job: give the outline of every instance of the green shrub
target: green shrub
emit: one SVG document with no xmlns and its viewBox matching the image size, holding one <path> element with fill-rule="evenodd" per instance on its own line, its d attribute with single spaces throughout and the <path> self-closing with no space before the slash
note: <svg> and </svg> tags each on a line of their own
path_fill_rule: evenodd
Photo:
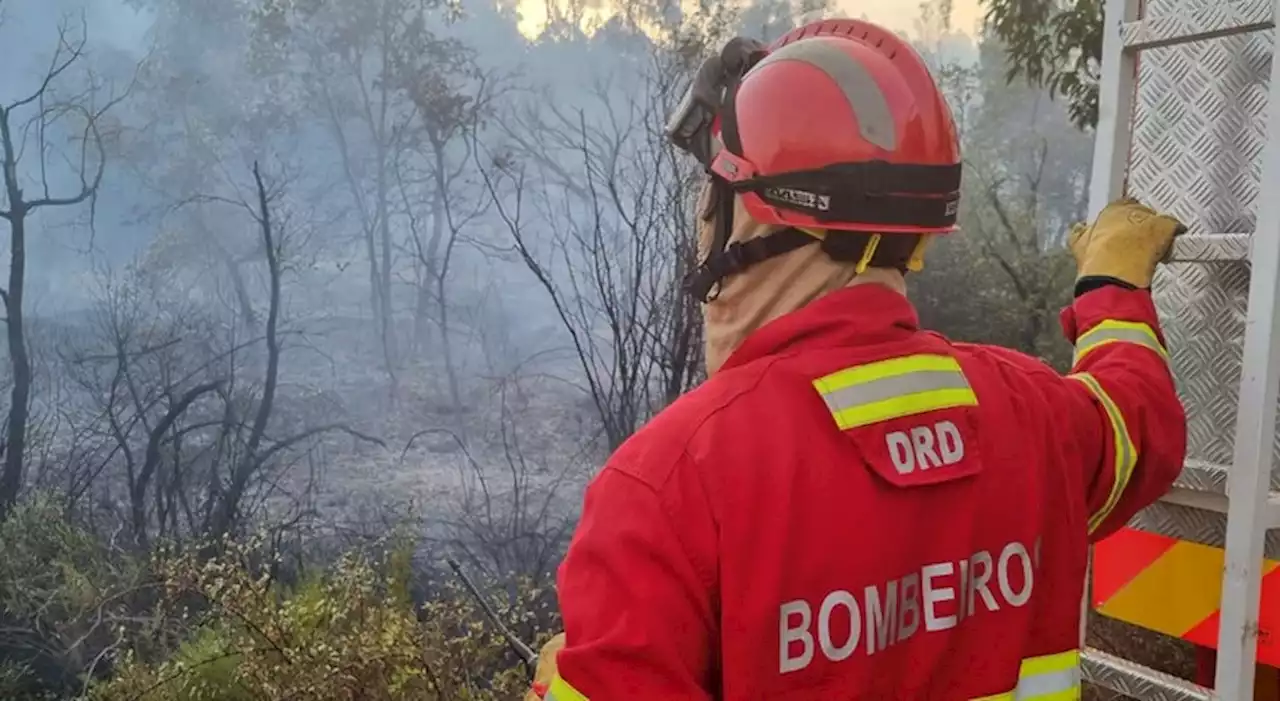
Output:
<svg viewBox="0 0 1280 701">
<path fill-rule="evenodd" d="M 84 675 L 102 671 L 107 665 L 110 650 L 125 638 L 132 638 L 150 623 L 147 610 L 156 593 L 149 589 L 145 561 L 110 546 L 68 517 L 57 501 L 44 495 L 35 495 L 17 504 L 0 525 L 0 608 L 0 658 L 8 663 L 0 672 L 0 699 L 32 698 L 45 690 L 61 698 L 81 692 Z"/>
<path fill-rule="evenodd" d="M 308 576 L 288 591 L 270 578 L 270 562 L 254 544 L 232 544 L 219 556 L 203 560 L 194 554 L 161 557 L 158 567 L 172 605 L 201 612 L 191 635 L 171 658 L 151 664 L 135 654 L 126 655 L 113 678 L 94 687 L 91 698 L 97 701 L 285 701 L 385 701 L 447 699 L 478 701 L 518 698 L 527 686 L 527 674 L 515 664 L 503 641 L 479 616 L 474 603 L 462 596 L 433 600 L 419 612 L 409 599 L 407 556 L 402 548 L 375 558 L 350 553 L 328 570 Z M 546 598 L 528 590 L 515 603 Z"/>
</svg>

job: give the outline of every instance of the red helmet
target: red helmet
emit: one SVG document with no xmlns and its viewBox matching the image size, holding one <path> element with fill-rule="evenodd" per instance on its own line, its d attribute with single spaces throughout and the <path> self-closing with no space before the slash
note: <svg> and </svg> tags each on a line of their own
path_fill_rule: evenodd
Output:
<svg viewBox="0 0 1280 701">
<path fill-rule="evenodd" d="M 695 154 L 708 168 L 720 192 L 719 246 L 728 248 L 704 262 L 704 278 L 717 280 L 753 263 L 817 240 L 792 229 L 767 237 L 752 250 L 734 251 L 727 243 L 732 207 L 729 191 L 741 195 L 747 212 L 759 222 L 797 228 L 859 232 L 856 245 L 829 246 L 831 235 L 823 243 L 836 257 L 871 255 L 881 234 L 939 234 L 954 231 L 960 190 L 959 144 L 951 112 L 921 57 L 904 40 L 883 28 L 858 20 L 824 20 L 794 30 L 767 47 L 747 40 L 734 40 L 704 66 L 668 130 L 674 143 Z"/>
<path fill-rule="evenodd" d="M 761 223 L 878 233 L 947 233 L 954 230 L 959 187 L 959 146 L 951 111 L 920 56 L 906 41 L 879 27 L 855 19 L 815 22 L 786 34 L 742 77 L 732 106 L 727 105 L 713 133 L 729 148 L 719 151 L 711 170 L 735 185 L 752 217 Z M 723 131 L 736 121 L 738 147 Z"/>
</svg>

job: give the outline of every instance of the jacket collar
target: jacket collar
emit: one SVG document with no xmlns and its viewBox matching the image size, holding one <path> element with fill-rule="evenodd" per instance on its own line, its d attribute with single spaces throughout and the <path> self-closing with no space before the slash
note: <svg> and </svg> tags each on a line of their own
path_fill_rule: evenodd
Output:
<svg viewBox="0 0 1280 701">
<path fill-rule="evenodd" d="M 882 285 L 870 283 L 843 288 L 811 302 L 800 309 L 769 322 L 750 335 L 722 366 L 721 371 L 743 365 L 764 357 L 778 355 L 801 346 L 814 348 L 872 344 L 900 339 L 919 330 L 919 323 L 916 311 L 906 297 Z"/>
</svg>

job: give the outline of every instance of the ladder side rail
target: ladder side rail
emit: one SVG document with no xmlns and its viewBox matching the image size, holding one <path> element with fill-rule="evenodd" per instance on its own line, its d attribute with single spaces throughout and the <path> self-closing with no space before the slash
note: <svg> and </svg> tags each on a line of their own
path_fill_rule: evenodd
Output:
<svg viewBox="0 0 1280 701">
<path fill-rule="evenodd" d="M 1280 188 L 1280 73 L 1277 69 L 1277 54 L 1273 52 L 1268 88 L 1269 96 L 1257 219 L 1252 245 L 1251 275 L 1244 341 L 1233 463 L 1227 478 L 1228 510 L 1221 611 L 1215 686 L 1218 696 L 1229 701 L 1246 701 L 1253 698 L 1265 532 L 1268 524 L 1267 501 L 1269 497 L 1280 373 L 1280 199 L 1274 195 Z M 1273 17 L 1280 18 L 1280 0 L 1273 6 Z"/>
<path fill-rule="evenodd" d="M 1099 85 L 1099 113 L 1096 127 L 1088 205 L 1089 219 L 1094 220 L 1106 205 L 1123 194 L 1132 136 L 1132 119 L 1136 89 L 1136 51 L 1127 51 L 1124 45 L 1123 25 L 1138 19 L 1140 0 L 1106 0 L 1104 11 L 1103 45 Z M 1087 622 L 1091 607 L 1092 555 L 1090 548 L 1082 595 L 1079 628 L 1079 649 L 1086 649 Z"/>
<path fill-rule="evenodd" d="M 1123 25 L 1138 20 L 1140 0 L 1106 0 L 1104 11 L 1103 44 L 1099 84 L 1099 112 L 1095 135 L 1094 152 L 1089 194 L 1089 219 L 1094 219 L 1108 203 L 1123 195 L 1132 137 L 1132 121 L 1137 83 L 1137 50 L 1126 50 L 1122 33 Z"/>
</svg>

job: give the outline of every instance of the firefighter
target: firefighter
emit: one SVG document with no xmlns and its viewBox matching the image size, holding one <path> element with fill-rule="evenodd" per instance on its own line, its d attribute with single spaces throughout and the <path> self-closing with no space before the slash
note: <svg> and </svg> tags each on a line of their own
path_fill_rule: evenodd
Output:
<svg viewBox="0 0 1280 701">
<path fill-rule="evenodd" d="M 1076 358 L 1066 377 L 1036 359 L 1007 349 L 955 342 L 921 329 L 905 293 L 905 273 L 920 269 L 927 243 L 954 230 L 961 179 L 957 139 L 949 109 L 920 57 L 900 38 L 866 21 L 834 20 L 803 26 L 767 47 L 738 39 L 705 65 L 668 129 L 673 140 L 704 162 L 711 176 L 700 229 L 702 263 L 688 283 L 704 303 L 708 381 L 671 405 L 618 449 L 587 489 L 582 517 L 557 577 L 565 632 L 546 644 L 530 697 L 558 701 L 812 699 L 1079 699 L 1079 637 L 1088 543 L 1111 533 L 1168 489 L 1184 462 L 1185 423 L 1149 288 L 1155 268 L 1182 225 L 1129 199 L 1115 203 L 1069 237 L 1078 267 L 1074 301 L 1061 317 Z"/>
</svg>

